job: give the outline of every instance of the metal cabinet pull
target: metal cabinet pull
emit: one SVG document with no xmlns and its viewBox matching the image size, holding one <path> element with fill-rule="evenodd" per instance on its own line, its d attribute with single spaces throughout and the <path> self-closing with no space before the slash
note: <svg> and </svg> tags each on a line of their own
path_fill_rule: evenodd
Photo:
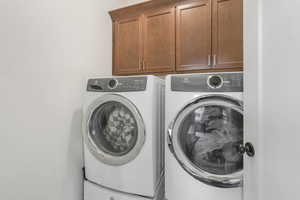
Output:
<svg viewBox="0 0 300 200">
<path fill-rule="evenodd" d="M 216 55 L 213 55 L 213 66 L 216 66 Z"/>
<path fill-rule="evenodd" d="M 212 65 L 211 64 L 211 55 L 208 55 L 208 66 Z"/>
<path fill-rule="evenodd" d="M 145 69 L 145 60 L 143 58 L 143 60 L 142 63 L 143 61 L 142 68 L 144 71 Z"/>
<path fill-rule="evenodd" d="M 141 71 L 143 68 L 143 63 L 142 59 L 139 59 L 139 70 Z"/>
</svg>

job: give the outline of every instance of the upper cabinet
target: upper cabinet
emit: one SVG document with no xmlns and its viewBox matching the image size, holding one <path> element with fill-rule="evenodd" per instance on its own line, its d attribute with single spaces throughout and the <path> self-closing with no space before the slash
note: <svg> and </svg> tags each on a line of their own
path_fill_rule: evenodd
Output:
<svg viewBox="0 0 300 200">
<path fill-rule="evenodd" d="M 175 13 L 174 8 L 170 8 L 166 9 L 161 9 L 148 12 L 144 14 L 143 21 L 143 63 L 143 68 L 144 72 L 172 72 L 175 67 Z"/>
<path fill-rule="evenodd" d="M 212 13 L 213 11 L 212 20 L 213 24 L 212 33 L 213 38 L 212 42 L 213 50 L 213 63 L 214 67 L 219 68 L 226 68 L 243 67 L 243 9 L 242 0 L 212 0 Z"/>
<path fill-rule="evenodd" d="M 228 70 L 232 71 L 236 70 L 241 71 L 243 64 L 243 28 L 242 0 L 188 0 L 184 1 L 172 0 L 167 3 L 157 3 L 158 1 L 144 3 L 113 11 L 110 12 L 113 20 L 113 30 L 114 34 L 113 39 L 113 75 L 146 74 L 162 74 L 192 72 L 224 71 Z"/>
<path fill-rule="evenodd" d="M 211 68 L 211 4 L 210 0 L 201 0 L 199 1 L 177 6 L 176 9 L 176 70 L 179 71 L 194 70 L 203 69 L 207 69 Z"/>
<path fill-rule="evenodd" d="M 114 60 L 113 74 L 133 74 L 141 72 L 142 64 L 142 47 L 141 43 L 142 37 L 142 28 L 141 30 L 142 25 L 141 20 L 138 16 L 134 18 L 116 21 L 114 24 L 114 44 L 113 48 L 114 48 L 113 54 Z"/>
</svg>

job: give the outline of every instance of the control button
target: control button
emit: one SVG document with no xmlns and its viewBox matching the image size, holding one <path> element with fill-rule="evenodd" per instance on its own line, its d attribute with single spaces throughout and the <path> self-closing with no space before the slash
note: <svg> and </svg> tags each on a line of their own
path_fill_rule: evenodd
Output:
<svg viewBox="0 0 300 200">
<path fill-rule="evenodd" d="M 116 88 L 118 84 L 117 80 L 113 79 L 112 79 L 108 82 L 108 86 L 111 90 L 112 89 Z"/>
<path fill-rule="evenodd" d="M 207 82 L 207 83 L 209 86 L 210 87 L 215 89 L 218 88 L 222 87 L 223 83 L 223 80 L 221 76 L 215 75 L 211 75 L 213 76 L 209 76 Z"/>
<path fill-rule="evenodd" d="M 91 84 L 90 87 L 91 88 L 95 90 L 103 90 L 103 88 L 99 85 L 95 84 Z"/>
</svg>

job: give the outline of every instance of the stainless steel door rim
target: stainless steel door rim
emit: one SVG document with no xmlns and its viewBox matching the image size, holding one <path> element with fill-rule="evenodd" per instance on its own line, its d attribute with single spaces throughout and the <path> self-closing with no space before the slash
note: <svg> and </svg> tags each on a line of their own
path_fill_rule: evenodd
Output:
<svg viewBox="0 0 300 200">
<path fill-rule="evenodd" d="M 224 107 L 229 108 L 243 115 L 243 109 L 242 102 L 233 98 L 222 95 L 208 95 L 195 99 L 187 104 L 184 108 L 180 110 L 173 121 L 169 126 L 168 131 L 168 144 L 171 152 L 172 152 L 182 168 L 195 178 L 200 181 L 213 186 L 227 188 L 238 187 L 242 185 L 242 180 L 243 170 L 230 174 L 225 174 L 223 175 L 210 173 L 200 168 L 193 163 L 186 155 L 182 148 L 179 137 L 181 133 L 179 133 L 180 127 L 184 120 L 191 112 L 200 107 L 211 106 L 220 106 Z"/>
<path fill-rule="evenodd" d="M 146 137 L 145 128 L 144 122 L 141 115 L 135 105 L 131 101 L 124 97 L 120 95 L 116 94 L 108 94 L 100 97 L 91 103 L 87 110 L 86 115 L 86 119 L 84 119 L 84 139 L 85 143 L 92 154 L 100 161 L 106 164 L 111 165 L 119 166 L 128 163 L 136 158 L 140 152 L 145 142 Z M 105 151 L 104 148 L 101 148 L 101 144 L 96 143 L 91 135 L 96 133 L 91 133 L 90 128 L 92 122 L 91 121 L 93 115 L 95 111 L 103 105 L 112 102 L 116 102 L 121 105 L 125 107 L 132 115 L 135 121 L 137 130 L 137 137 L 134 145 L 126 154 L 122 154 L 118 155 Z M 104 134 L 100 130 L 97 134 Z"/>
</svg>

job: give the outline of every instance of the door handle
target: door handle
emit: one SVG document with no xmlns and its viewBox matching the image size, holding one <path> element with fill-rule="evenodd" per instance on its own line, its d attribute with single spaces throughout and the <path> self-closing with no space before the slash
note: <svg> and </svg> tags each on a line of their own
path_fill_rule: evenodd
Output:
<svg viewBox="0 0 300 200">
<path fill-rule="evenodd" d="M 244 145 L 239 145 L 238 150 L 240 154 L 245 154 L 245 153 L 250 157 L 254 157 L 255 153 L 255 151 L 254 146 L 250 143 L 248 142 Z"/>
<path fill-rule="evenodd" d="M 172 141 L 172 131 L 173 123 L 175 122 L 171 122 L 167 130 L 167 142 L 170 152 L 174 154 L 173 142 Z"/>
<path fill-rule="evenodd" d="M 212 65 L 211 64 L 211 55 L 208 55 L 208 66 Z"/>
</svg>

